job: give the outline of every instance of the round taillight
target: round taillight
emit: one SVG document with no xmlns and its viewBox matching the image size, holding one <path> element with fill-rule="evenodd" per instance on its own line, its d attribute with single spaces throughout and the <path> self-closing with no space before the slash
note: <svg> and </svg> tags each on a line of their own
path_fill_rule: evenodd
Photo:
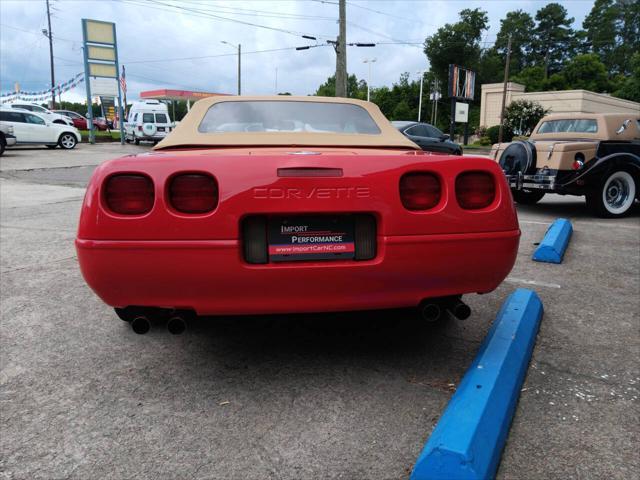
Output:
<svg viewBox="0 0 640 480">
<path fill-rule="evenodd" d="M 125 215 L 138 215 L 145 214 L 151 211 L 154 203 L 154 186 L 152 180 L 148 177 L 144 175 L 134 174 L 122 174 L 109 177 L 105 184 L 104 197 L 106 205 L 112 212 Z"/>
<path fill-rule="evenodd" d="M 409 210 L 425 210 L 433 208 L 440 202 L 441 194 L 441 185 L 437 176 L 430 173 L 418 172 L 406 173 L 401 177 L 399 187 L 401 200 L 404 207 Z"/>
<path fill-rule="evenodd" d="M 182 174 L 172 178 L 168 191 L 170 204 L 177 211 L 183 213 L 198 214 L 210 212 L 216 208 L 218 201 L 218 187 L 214 178 L 205 174 Z"/>
<path fill-rule="evenodd" d="M 487 172 L 466 172 L 459 175 L 456 179 L 456 195 L 459 205 L 464 209 L 468 209 L 472 210 L 485 208 L 493 203 L 495 196 L 495 181 L 493 175 Z"/>
</svg>

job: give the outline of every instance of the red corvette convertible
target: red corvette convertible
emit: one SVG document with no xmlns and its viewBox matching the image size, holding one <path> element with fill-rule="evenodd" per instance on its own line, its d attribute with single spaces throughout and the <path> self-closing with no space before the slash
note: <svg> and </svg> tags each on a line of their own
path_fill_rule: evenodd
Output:
<svg viewBox="0 0 640 480">
<path fill-rule="evenodd" d="M 284 97 L 219 97 L 200 100 L 172 133 L 149 153 L 107 161 L 96 169 L 88 186 L 81 214 L 76 245 L 81 271 L 90 287 L 140 334 L 149 330 L 149 319 L 169 317 L 169 330 L 177 334 L 184 329 L 184 318 L 190 315 L 250 314 L 354 310 L 417 306 L 427 320 L 435 320 L 446 310 L 463 319 L 471 312 L 461 300 L 462 294 L 492 292 L 510 272 L 516 258 L 520 232 L 511 193 L 498 164 L 488 159 L 426 153 L 396 130 L 374 104 L 345 98 Z"/>
</svg>

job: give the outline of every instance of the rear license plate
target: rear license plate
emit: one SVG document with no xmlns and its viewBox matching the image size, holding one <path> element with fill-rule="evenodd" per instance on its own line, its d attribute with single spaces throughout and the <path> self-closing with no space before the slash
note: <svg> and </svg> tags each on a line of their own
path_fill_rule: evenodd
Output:
<svg viewBox="0 0 640 480">
<path fill-rule="evenodd" d="M 163 132 L 165 131 L 165 127 L 159 127 L 158 126 L 157 131 L 162 132 Z"/>
<path fill-rule="evenodd" d="M 272 217 L 268 219 L 268 246 L 269 260 L 275 262 L 321 260 L 338 260 L 351 259 L 355 258 L 354 224 L 353 217 L 346 215 L 338 216 L 306 216 Z"/>
</svg>

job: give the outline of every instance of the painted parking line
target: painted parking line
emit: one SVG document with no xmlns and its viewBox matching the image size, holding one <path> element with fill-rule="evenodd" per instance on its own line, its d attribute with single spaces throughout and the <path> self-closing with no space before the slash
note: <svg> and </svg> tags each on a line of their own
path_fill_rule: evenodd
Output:
<svg viewBox="0 0 640 480">
<path fill-rule="evenodd" d="M 534 261 L 558 264 L 561 263 L 573 232 L 573 228 L 570 221 L 562 218 L 557 218 L 548 228 L 543 239 L 535 251 L 532 257 Z"/>
<path fill-rule="evenodd" d="M 561 285 L 542 281 L 522 279 L 513 277 L 509 277 L 505 279 L 506 282 L 513 283 L 528 285 L 533 286 L 537 286 L 551 288 L 562 288 Z"/>
<path fill-rule="evenodd" d="M 477 355 L 461 382 L 416 462 L 410 480 L 445 479 L 491 479 L 495 476 L 524 378 L 527 371 L 543 311 L 542 303 L 535 292 L 525 289 L 518 289 L 506 300 L 481 346 Z"/>
<path fill-rule="evenodd" d="M 640 224 L 636 225 L 632 225 L 627 223 L 621 223 L 619 219 L 609 222 L 596 222 L 574 221 L 572 225 L 579 227 L 588 227 L 595 226 L 593 227 L 615 228 L 633 230 L 640 230 Z M 519 218 L 519 224 L 546 225 L 550 222 L 527 220 Z"/>
</svg>

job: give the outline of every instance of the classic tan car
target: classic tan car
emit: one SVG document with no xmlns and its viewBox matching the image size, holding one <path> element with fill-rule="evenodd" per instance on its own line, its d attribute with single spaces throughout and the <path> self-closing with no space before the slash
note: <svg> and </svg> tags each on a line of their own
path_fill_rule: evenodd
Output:
<svg viewBox="0 0 640 480">
<path fill-rule="evenodd" d="M 547 193 L 586 196 L 588 208 L 598 216 L 607 217 L 620 217 L 628 213 L 640 193 L 640 112 L 636 114 L 550 114 L 540 120 L 529 140 L 497 144 L 492 147 L 491 155 L 501 166 L 510 184 L 515 201 L 524 204 L 534 204 Z"/>
</svg>

